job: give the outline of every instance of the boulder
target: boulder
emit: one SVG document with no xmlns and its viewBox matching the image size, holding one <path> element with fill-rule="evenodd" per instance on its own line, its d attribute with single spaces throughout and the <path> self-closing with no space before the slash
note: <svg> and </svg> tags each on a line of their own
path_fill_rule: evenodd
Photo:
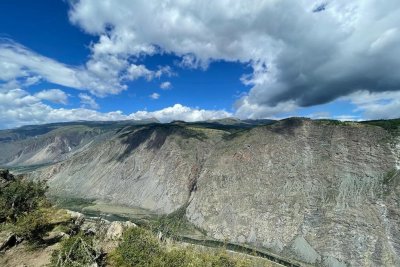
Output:
<svg viewBox="0 0 400 267">
<path fill-rule="evenodd" d="M 0 240 L 0 251 L 4 251 L 22 242 L 24 240 L 20 237 L 19 237 L 13 233 L 9 233 L 3 236 Z"/>
<path fill-rule="evenodd" d="M 113 221 L 108 228 L 106 235 L 106 239 L 111 240 L 117 240 L 121 238 L 124 231 L 125 230 L 131 227 L 137 227 L 137 225 L 133 223 L 128 221 L 127 222 Z"/>
<path fill-rule="evenodd" d="M 8 171 L 10 170 L 4 169 L 0 169 L 0 188 L 4 187 L 5 186 L 10 182 L 14 180 L 16 178 Z"/>
<path fill-rule="evenodd" d="M 81 213 L 75 211 L 67 210 L 67 212 L 71 217 L 76 225 L 80 225 L 79 226 L 83 224 L 85 220 L 85 216 Z"/>
</svg>

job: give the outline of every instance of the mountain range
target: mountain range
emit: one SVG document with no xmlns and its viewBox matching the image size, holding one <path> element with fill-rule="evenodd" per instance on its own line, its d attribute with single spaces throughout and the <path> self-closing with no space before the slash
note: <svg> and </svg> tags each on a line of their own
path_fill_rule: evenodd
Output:
<svg viewBox="0 0 400 267">
<path fill-rule="evenodd" d="M 84 121 L 27 126 L 0 131 L 0 166 L 10 168 L 17 173 L 24 173 L 28 178 L 47 180 L 51 195 L 62 198 L 82 198 L 131 207 L 136 207 L 160 214 L 168 214 L 184 208 L 186 218 L 213 239 L 262 248 L 287 258 L 314 265 L 327 266 L 395 266 L 400 264 L 400 120 L 349 122 L 295 118 L 280 120 L 240 120 L 230 119 L 190 123 L 179 121 L 164 124 L 154 120 L 140 121 L 90 122 Z"/>
</svg>

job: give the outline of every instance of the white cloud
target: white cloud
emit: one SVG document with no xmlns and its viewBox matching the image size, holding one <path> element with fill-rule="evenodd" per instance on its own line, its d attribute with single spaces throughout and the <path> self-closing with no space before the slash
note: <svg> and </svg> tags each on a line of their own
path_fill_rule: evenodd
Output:
<svg viewBox="0 0 400 267">
<path fill-rule="evenodd" d="M 28 87 L 38 83 L 40 82 L 42 78 L 39 76 L 31 76 L 27 78 L 26 78 L 23 84 L 24 87 Z"/>
<path fill-rule="evenodd" d="M 52 102 L 66 105 L 68 102 L 68 97 L 66 93 L 61 90 L 57 89 L 51 89 L 47 90 L 44 90 L 37 93 L 34 96 L 38 98 L 43 100 L 47 100 Z"/>
<path fill-rule="evenodd" d="M 174 120 L 197 121 L 223 118 L 232 116 L 232 114 L 223 110 L 207 110 L 187 107 L 179 104 L 156 111 L 138 111 L 128 115 L 124 114 L 120 111 L 116 111 L 104 113 L 92 109 L 84 108 L 76 108 L 70 109 L 58 108 L 54 108 L 43 103 L 38 97 L 31 95 L 26 91 L 21 89 L 15 89 L 5 92 L 0 92 L 0 128 L 10 128 L 30 124 L 38 124 L 56 122 L 84 120 L 101 121 L 126 120 L 130 119 L 137 120 L 155 118 L 163 122 L 168 122 Z"/>
<path fill-rule="evenodd" d="M 173 106 L 169 107 L 156 111 L 149 112 L 147 111 L 138 111 L 129 115 L 130 119 L 143 120 L 141 119 L 155 118 L 162 122 L 169 122 L 175 120 L 181 120 L 189 122 L 197 121 L 201 121 L 225 118 L 227 117 L 231 117 L 232 113 L 227 112 L 223 110 L 207 110 L 195 108 L 191 108 L 180 104 L 176 104 Z"/>
<path fill-rule="evenodd" d="M 294 101 L 290 101 L 282 102 L 274 106 L 264 105 L 255 103 L 249 101 L 248 96 L 241 98 L 236 104 L 236 114 L 235 114 L 238 118 L 245 119 L 273 118 L 277 118 L 275 116 L 276 114 L 294 112 L 298 107 Z"/>
<path fill-rule="evenodd" d="M 400 69 L 400 58 L 392 55 L 400 55 L 400 40 L 398 19 L 400 15 L 400 3 L 396 0 L 388 0 L 383 3 L 377 0 L 362 0 L 350 1 L 342 0 L 330 1 L 306 0 L 293 1 L 287 0 L 255 0 L 250 6 L 246 0 L 216 0 L 205 3 L 201 1 L 168 1 L 162 3 L 140 0 L 134 2 L 127 0 L 80 0 L 71 2 L 70 20 L 89 33 L 100 36 L 99 41 L 91 47 L 94 55 L 110 54 L 120 56 L 132 55 L 136 56 L 167 52 L 181 56 L 180 66 L 195 68 L 206 68 L 210 62 L 217 60 L 238 61 L 253 66 L 253 73 L 242 77 L 242 81 L 253 88 L 236 104 L 239 114 L 246 114 L 250 117 L 262 117 L 296 107 L 305 107 L 329 102 L 363 88 L 371 92 L 392 91 L 400 89 L 400 77 L 396 70 Z"/>
<path fill-rule="evenodd" d="M 97 102 L 90 96 L 86 94 L 82 93 L 81 93 L 77 96 L 79 96 L 81 105 L 84 108 L 99 109 L 99 106 Z"/>
<path fill-rule="evenodd" d="M 149 97 L 154 100 L 156 100 L 160 98 L 160 95 L 159 94 L 154 92 L 155 93 L 152 93 Z"/>
<path fill-rule="evenodd" d="M 0 61 L 0 80 L 8 80 L 6 81 L 16 78 L 14 77 L 26 76 L 27 74 L 19 65 L 11 62 L 5 61 L 7 60 L 3 58 L 5 57 L 1 57 L 2 61 Z M 1 53 L 1 49 L 0 51 Z"/>
<path fill-rule="evenodd" d="M 10 108 L 17 108 L 31 105 L 36 103 L 40 101 L 37 97 L 31 95 L 27 92 L 21 89 L 13 89 L 15 90 L 11 90 L 4 93 L 0 93 L 0 107 L 3 108 L 1 113 Z"/>
<path fill-rule="evenodd" d="M 180 57 L 180 67 L 205 69 L 212 61 L 240 62 L 252 66 L 252 73 L 241 76 L 241 81 L 252 89 L 235 103 L 235 116 L 242 118 L 264 118 L 294 111 L 298 108 L 325 103 L 347 96 L 367 118 L 398 116 L 400 81 L 398 73 L 400 64 L 400 40 L 398 20 L 400 16 L 400 4 L 398 0 L 388 0 L 383 4 L 377 0 L 334 0 L 323 1 L 324 7 L 319 0 L 254 0 L 251 5 L 245 0 L 185 1 L 167 1 L 162 3 L 144 0 L 131 1 L 127 0 L 70 0 L 71 8 L 69 15 L 71 21 L 85 31 L 97 37 L 98 41 L 90 46 L 91 53 L 87 62 L 81 66 L 69 66 L 34 52 L 8 40 L 0 39 L 0 103 L 6 99 L 16 99 L 14 117 L 10 115 L 11 110 L 2 109 L 0 114 L 5 121 L 6 113 L 18 123 L 25 123 L 23 118 L 31 116 L 36 120 L 50 121 L 56 118 L 68 120 L 74 117 L 71 112 L 95 118 L 130 118 L 122 113 L 102 113 L 87 109 L 53 109 L 40 101 L 39 97 L 17 88 L 24 88 L 41 81 L 45 81 L 81 90 L 87 90 L 93 95 L 102 97 L 111 94 L 118 94 L 127 88 L 126 82 L 141 78 L 149 80 L 175 75 L 169 66 L 164 66 L 152 69 L 140 62 L 145 58 L 155 54 L 172 54 Z M 155 113 L 159 115 L 178 110 L 178 118 L 188 113 L 187 118 L 210 116 L 214 114 L 223 115 L 225 111 L 207 111 L 176 105 Z M 35 117 L 39 106 L 50 114 L 41 118 Z M 86 95 L 94 101 L 83 104 L 89 107 L 97 107 L 93 97 Z M 137 114 L 151 114 L 145 110 Z M 360 101 L 365 96 L 369 101 Z"/>
<path fill-rule="evenodd" d="M 154 72 L 148 69 L 143 65 L 142 64 L 140 65 L 131 64 L 129 68 L 127 69 L 127 73 L 125 76 L 126 79 L 131 80 L 135 80 L 141 77 L 143 77 L 147 79 L 147 80 L 151 80 L 154 76 Z"/>
<path fill-rule="evenodd" d="M 21 77 L 29 77 L 35 74 L 37 74 L 43 77 L 50 82 L 74 88 L 82 88 L 82 84 L 77 77 L 77 70 L 71 68 L 52 59 L 39 55 L 20 45 L 8 40 L 1 40 L 0 45 L 0 69 L 0 73 L 4 73 L 6 75 L 0 75 L 1 80 L 7 81 Z"/>
<path fill-rule="evenodd" d="M 0 128 L 9 128 L 29 124 L 37 124 L 53 122 L 84 120 L 118 120 L 129 119 L 129 116 L 123 115 L 121 111 L 118 111 L 103 113 L 97 111 L 84 108 L 69 109 L 59 108 L 57 109 L 43 103 L 39 97 L 30 94 L 26 91 L 21 89 L 15 89 L 5 92 L 0 92 Z"/>
<path fill-rule="evenodd" d="M 355 112 L 362 112 L 363 116 L 363 119 L 391 119 L 400 117 L 400 91 L 392 92 L 372 93 L 365 90 L 361 90 L 351 94 L 351 95 L 341 98 L 344 100 L 348 100 L 356 106 Z"/>
<path fill-rule="evenodd" d="M 160 88 L 164 90 L 167 90 L 172 88 L 172 86 L 171 82 L 167 81 L 166 82 L 162 82 L 160 85 Z"/>
<path fill-rule="evenodd" d="M 341 121 L 361 121 L 365 119 L 363 119 L 359 116 L 355 115 L 337 115 L 339 116 L 334 116 L 333 119 L 335 119 Z M 329 117 L 331 118 L 333 117 Z"/>
<path fill-rule="evenodd" d="M 81 90 L 87 90 L 97 96 L 103 97 L 112 94 L 117 94 L 128 88 L 125 84 L 126 80 L 134 80 L 138 78 L 143 77 L 149 80 L 155 78 L 159 78 L 163 75 L 170 76 L 174 74 L 171 68 L 167 66 L 160 67 L 155 70 L 149 70 L 143 65 L 138 65 L 132 64 L 128 61 L 129 56 L 123 57 L 119 55 L 107 54 L 93 54 L 84 66 L 69 66 L 44 56 L 38 54 L 21 45 L 9 40 L 0 39 L 0 82 L 3 81 L 0 85 L 2 88 L 23 87 L 28 87 L 43 80 L 56 84 Z M 12 86 L 8 85 L 12 82 Z"/>
</svg>

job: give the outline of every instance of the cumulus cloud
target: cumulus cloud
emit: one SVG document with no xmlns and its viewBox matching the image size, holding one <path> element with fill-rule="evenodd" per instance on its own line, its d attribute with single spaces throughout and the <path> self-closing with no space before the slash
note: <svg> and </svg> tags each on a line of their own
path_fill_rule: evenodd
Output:
<svg viewBox="0 0 400 267">
<path fill-rule="evenodd" d="M 134 80 L 140 77 L 145 77 L 148 79 L 146 80 L 151 80 L 153 75 L 153 72 L 149 70 L 143 65 L 138 65 L 132 64 L 128 69 L 127 71 L 126 78 L 130 80 Z"/>
<path fill-rule="evenodd" d="M 396 0 L 388 0 L 383 4 L 377 0 L 358 0 L 354 1 L 338 0 L 321 1 L 257 0 L 250 5 L 244 0 L 227 1 L 219 0 L 206 2 L 198 1 L 168 1 L 161 4 L 157 2 L 120 0 L 114 1 L 79 0 L 71 1 L 70 20 L 89 33 L 100 37 L 98 42 L 91 47 L 94 55 L 110 54 L 115 55 L 151 55 L 164 52 L 174 53 L 182 58 L 181 66 L 196 68 L 206 68 L 209 63 L 215 60 L 238 61 L 253 66 L 253 74 L 242 77 L 242 82 L 253 87 L 236 105 L 240 114 L 247 114 L 251 117 L 262 117 L 297 107 L 304 107 L 326 103 L 360 90 L 371 92 L 395 91 L 400 89 L 400 76 L 397 71 L 400 67 L 400 58 L 393 55 L 400 54 L 400 39 L 398 19 L 400 15 L 400 3 Z"/>
<path fill-rule="evenodd" d="M 156 100 L 160 98 L 160 95 L 159 94 L 154 92 L 155 93 L 152 93 L 149 97 L 154 100 Z"/>
<path fill-rule="evenodd" d="M 147 111 L 138 111 L 129 115 L 130 118 L 138 120 L 146 119 L 151 118 L 155 118 L 162 122 L 169 122 L 175 120 L 181 120 L 189 122 L 197 121 L 201 121 L 225 118 L 227 117 L 231 117 L 232 113 L 227 112 L 223 110 L 209 110 L 194 108 L 187 107 L 180 104 L 175 104 L 175 105 L 156 111 L 149 112 Z"/>
<path fill-rule="evenodd" d="M 146 80 L 150 81 L 155 78 L 159 78 L 163 75 L 170 77 L 170 76 L 175 75 L 169 66 L 160 67 L 156 70 L 148 70 L 146 66 L 142 64 L 138 65 L 134 64 L 131 64 L 127 70 L 125 75 L 124 76 L 125 79 L 130 80 L 135 80 L 141 77 L 145 78 Z"/>
<path fill-rule="evenodd" d="M 105 113 L 84 107 L 71 109 L 59 108 L 54 108 L 42 102 L 40 98 L 24 90 L 20 89 L 14 89 L 6 92 L 0 92 L 0 128 L 10 128 L 30 124 L 38 124 L 54 122 L 83 120 L 102 121 L 125 120 L 140 120 L 144 119 L 155 118 L 163 122 L 169 122 L 173 120 L 198 121 L 203 120 L 217 119 L 232 116 L 232 114 L 223 110 L 208 110 L 184 106 L 180 104 L 176 104 L 170 107 L 155 111 L 138 111 L 131 114 L 125 114 L 119 110 Z M 81 99 L 90 99 L 84 95 Z"/>
<path fill-rule="evenodd" d="M 99 105 L 98 104 L 95 100 L 95 99 L 90 96 L 90 95 L 82 93 L 81 92 L 78 96 L 80 99 L 81 106 L 85 108 L 87 107 L 93 109 L 99 109 Z"/>
<path fill-rule="evenodd" d="M 21 89 L 14 89 L 6 92 L 0 92 L 0 128 L 9 128 L 29 124 L 36 124 L 52 122 L 82 120 L 82 119 L 91 120 L 115 120 L 126 119 L 126 116 L 122 115 L 122 112 L 116 111 L 117 112 L 101 113 L 96 111 L 83 108 L 73 109 L 66 109 L 62 108 L 56 109 L 45 104 L 36 96 L 30 94 L 26 91 Z"/>
<path fill-rule="evenodd" d="M 348 100 L 356 106 L 355 111 L 360 111 L 363 115 L 363 119 L 391 119 L 400 117 L 400 91 L 388 92 L 369 92 L 365 90 L 360 90 L 341 99 Z"/>
<path fill-rule="evenodd" d="M 62 104 L 66 105 L 68 102 L 68 97 L 66 93 L 59 89 L 51 89 L 47 90 L 44 90 L 39 92 L 35 94 L 36 97 L 43 100 L 47 100 L 55 103 Z"/>
<path fill-rule="evenodd" d="M 43 81 L 90 92 L 94 96 L 101 97 L 119 93 L 127 88 L 127 82 L 141 78 L 151 80 L 175 74 L 169 66 L 161 66 L 153 69 L 143 64 L 141 60 L 152 55 L 169 53 L 180 57 L 180 67 L 205 69 L 214 61 L 238 62 L 252 66 L 252 72 L 241 77 L 241 82 L 251 88 L 234 104 L 235 116 L 242 118 L 255 118 L 272 117 L 278 114 L 293 112 L 298 108 L 322 104 L 338 99 L 345 99 L 357 106 L 355 112 L 360 112 L 367 118 L 389 118 L 399 116 L 400 64 L 400 39 L 399 29 L 400 3 L 396 0 L 387 0 L 384 4 L 377 0 L 322 0 L 254 0 L 250 6 L 247 0 L 173 1 L 158 2 L 142 0 L 133 1 L 127 0 L 70 0 L 69 20 L 88 33 L 98 37 L 98 41 L 90 45 L 90 54 L 87 62 L 81 66 L 70 66 L 36 53 L 21 45 L 5 39 L 0 39 L 0 114 L 2 122 L 9 118 L 15 118 L 17 124 L 25 123 L 29 118 L 40 121 L 69 120 L 74 117 L 71 112 L 99 119 L 131 118 L 140 114 L 172 118 L 169 114 L 174 114 L 180 118 L 209 117 L 230 114 L 223 111 L 207 111 L 178 105 L 154 112 L 141 111 L 137 114 L 125 115 L 119 112 L 103 113 L 89 109 L 98 107 L 96 101 L 87 93 L 80 99 L 84 108 L 67 110 L 63 109 L 53 109 L 41 100 L 65 102 L 60 94 L 50 99 L 49 92 L 33 95 L 21 89 Z M 4 108 L 8 99 L 15 99 L 16 111 Z M 160 85 L 160 89 L 167 89 L 167 81 Z M 49 113 L 45 116 L 37 110 L 41 109 Z"/>
<path fill-rule="evenodd" d="M 167 90 L 172 88 L 172 86 L 171 82 L 167 81 L 166 82 L 162 82 L 160 85 L 160 88 L 164 90 Z"/>
</svg>

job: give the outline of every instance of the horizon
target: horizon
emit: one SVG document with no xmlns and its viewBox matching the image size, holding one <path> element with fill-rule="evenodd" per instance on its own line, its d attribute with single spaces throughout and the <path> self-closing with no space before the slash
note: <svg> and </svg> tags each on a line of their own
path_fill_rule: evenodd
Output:
<svg viewBox="0 0 400 267">
<path fill-rule="evenodd" d="M 384 119 L 360 120 L 343 120 L 327 118 L 315 118 L 305 117 L 294 116 L 290 117 L 276 119 L 241 119 L 233 117 L 226 117 L 218 119 L 204 120 L 194 121 L 174 120 L 166 122 L 161 122 L 155 118 L 139 119 L 108 120 L 86 120 L 64 121 L 60 121 L 50 122 L 35 124 L 27 124 L 14 127 L 10 128 L 0 128 L 0 131 L 15 130 L 26 127 L 32 127 L 39 126 L 63 124 L 80 123 L 108 123 L 131 122 L 129 121 L 140 123 L 136 125 L 166 124 L 183 123 L 193 124 L 200 123 L 215 123 L 219 121 L 228 120 L 235 120 L 240 122 L 253 121 L 264 121 L 278 122 L 293 119 L 299 119 L 315 121 L 336 121 L 346 123 L 361 123 L 365 122 L 386 121 L 400 120 L 400 118 Z M 140 124 L 141 121 L 145 124 Z"/>
<path fill-rule="evenodd" d="M 163 123 L 179 120 L 191 122 L 229 118 L 278 120 L 293 117 L 306 117 L 312 119 L 331 119 L 345 121 L 358 121 L 400 118 L 400 57 L 392 56 L 400 53 L 399 23 L 400 3 L 392 0 L 381 6 L 377 0 L 359 1 L 288 1 L 260 0 L 249 6 L 246 1 L 213 1 L 209 3 L 171 1 L 162 4 L 140 1 L 48 0 L 35 1 L 5 0 L 0 3 L 0 72 L 0 129 L 12 129 L 20 126 L 75 121 L 111 121 L 156 119 Z"/>
</svg>

